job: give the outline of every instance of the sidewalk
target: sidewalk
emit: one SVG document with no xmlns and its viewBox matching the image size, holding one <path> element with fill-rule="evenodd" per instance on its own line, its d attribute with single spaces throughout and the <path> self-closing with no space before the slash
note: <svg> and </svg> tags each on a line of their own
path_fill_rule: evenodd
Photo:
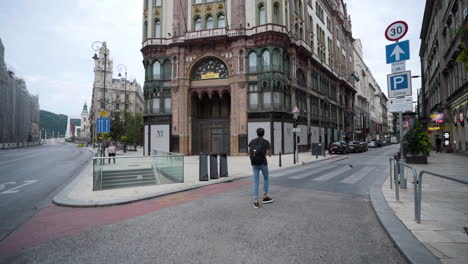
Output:
<svg viewBox="0 0 468 264">
<path fill-rule="evenodd" d="M 233 157 L 228 157 L 228 169 L 229 177 L 199 182 L 199 156 L 184 156 L 184 183 L 178 183 L 137 187 L 107 190 L 97 191 L 92 191 L 93 187 L 92 160 L 78 176 L 53 199 L 54 203 L 64 206 L 87 207 L 115 205 L 127 203 L 183 191 L 210 185 L 252 176 L 250 161 L 249 156 Z M 347 156 L 326 155 L 326 157 L 320 156 L 317 159 L 309 153 L 299 153 L 299 162 L 293 165 L 293 154 L 282 155 L 282 168 L 287 168 L 304 164 L 314 162 L 330 159 L 343 159 Z M 279 169 L 279 156 L 267 157 L 270 172 Z M 138 152 L 129 152 L 125 153 L 118 151 L 116 157 L 131 156 L 143 156 L 142 148 L 138 148 Z M 98 150 L 88 146 L 86 149 L 94 153 Z"/>
<path fill-rule="evenodd" d="M 396 201 L 395 196 L 395 189 L 390 189 L 390 176 L 382 186 L 382 191 L 387 202 L 393 212 L 415 237 L 443 263 L 450 264 L 468 263 L 468 234 L 465 228 L 468 228 L 468 186 L 463 184 L 454 182 L 436 177 L 427 175 L 423 176 L 422 185 L 421 224 L 415 222 L 414 206 L 413 183 L 412 175 L 408 169 L 405 173 L 408 179 L 408 189 L 400 189 L 400 201 Z M 419 171 L 425 170 L 460 179 L 468 180 L 468 156 L 461 154 L 457 154 L 439 153 L 431 152 L 427 165 L 409 164 Z"/>
</svg>

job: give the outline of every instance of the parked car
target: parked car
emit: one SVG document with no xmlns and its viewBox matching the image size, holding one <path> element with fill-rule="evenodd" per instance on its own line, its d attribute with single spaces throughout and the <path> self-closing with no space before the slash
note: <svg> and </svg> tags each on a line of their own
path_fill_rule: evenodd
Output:
<svg viewBox="0 0 468 264">
<path fill-rule="evenodd" d="M 348 154 L 350 151 L 348 145 L 344 142 L 335 142 L 331 144 L 330 143 L 329 149 L 329 153 L 332 154 L 340 153 L 343 154 Z"/>
<path fill-rule="evenodd" d="M 359 142 L 360 146 L 361 145 L 364 152 L 367 151 L 368 151 L 368 143 L 364 142 Z"/>
<path fill-rule="evenodd" d="M 380 147 L 378 148 L 382 147 L 382 141 L 378 140 L 375 140 L 377 147 Z"/>
<path fill-rule="evenodd" d="M 370 141 L 370 143 L 368 145 L 369 148 L 377 148 L 377 144 L 376 141 L 372 140 L 374 141 Z"/>
<path fill-rule="evenodd" d="M 363 148 L 359 142 L 355 141 L 350 141 L 347 143 L 349 148 L 350 152 L 356 153 L 359 152 L 363 152 Z"/>
</svg>

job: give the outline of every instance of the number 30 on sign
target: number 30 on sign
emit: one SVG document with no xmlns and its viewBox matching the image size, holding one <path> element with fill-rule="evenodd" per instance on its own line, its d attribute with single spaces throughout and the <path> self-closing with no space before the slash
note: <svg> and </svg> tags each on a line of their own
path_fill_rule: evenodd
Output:
<svg viewBox="0 0 468 264">
<path fill-rule="evenodd" d="M 406 22 L 402 21 L 397 21 L 388 26 L 385 32 L 385 36 L 388 40 L 393 41 L 397 41 L 405 36 L 408 30 L 408 26 Z"/>
</svg>

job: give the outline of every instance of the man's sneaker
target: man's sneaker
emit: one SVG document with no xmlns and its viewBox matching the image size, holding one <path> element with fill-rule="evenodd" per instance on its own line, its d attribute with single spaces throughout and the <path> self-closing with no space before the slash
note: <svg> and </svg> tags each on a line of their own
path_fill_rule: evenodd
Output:
<svg viewBox="0 0 468 264">
<path fill-rule="evenodd" d="M 269 197 L 263 198 L 262 204 L 263 202 L 263 204 L 272 203 L 274 200 Z"/>
<path fill-rule="evenodd" d="M 258 202 L 254 202 L 253 205 L 254 208 L 259 208 L 259 203 Z"/>
</svg>

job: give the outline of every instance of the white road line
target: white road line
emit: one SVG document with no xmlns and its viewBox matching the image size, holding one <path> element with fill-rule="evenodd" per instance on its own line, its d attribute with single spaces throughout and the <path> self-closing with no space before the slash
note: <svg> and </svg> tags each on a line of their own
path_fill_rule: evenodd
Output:
<svg viewBox="0 0 468 264">
<path fill-rule="evenodd" d="M 296 174 L 307 171 L 307 170 L 316 168 L 320 164 L 314 164 L 313 166 L 309 166 L 305 167 L 298 165 L 301 167 L 293 167 L 287 170 L 282 171 L 278 172 L 274 172 L 270 173 L 270 177 L 279 177 L 292 174 Z"/>
<path fill-rule="evenodd" d="M 356 172 L 339 182 L 341 183 L 354 184 L 358 182 L 365 177 L 372 171 L 376 168 L 372 166 L 368 166 L 370 167 L 365 167 Z"/>
<path fill-rule="evenodd" d="M 327 170 L 333 168 L 337 166 L 335 165 L 329 165 L 321 167 L 306 171 L 304 173 L 300 173 L 302 174 L 296 176 L 288 177 L 289 179 L 293 179 L 298 180 L 296 179 L 301 179 L 312 176 L 312 174 L 316 174 Z M 308 174 L 303 174 L 306 173 Z"/>
<path fill-rule="evenodd" d="M 51 150 L 51 151 L 47 151 L 38 153 L 33 155 L 20 158 L 8 161 L 2 162 L 0 162 L 0 165 L 16 161 L 25 159 L 36 156 L 43 154 L 52 152 L 52 151 L 56 151 L 55 150 Z"/>
<path fill-rule="evenodd" d="M 16 190 L 24 186 L 37 182 L 37 180 L 31 180 L 29 181 L 25 181 L 24 180 L 25 184 L 18 186 L 14 188 L 8 190 L 1 193 L 0 194 L 5 194 L 16 193 L 20 191 L 21 190 Z"/>
<path fill-rule="evenodd" d="M 347 166 L 332 171 L 319 177 L 312 179 L 315 181 L 319 181 L 321 182 L 329 180 L 343 173 L 349 171 L 347 170 L 351 170 L 351 167 Z"/>
</svg>

